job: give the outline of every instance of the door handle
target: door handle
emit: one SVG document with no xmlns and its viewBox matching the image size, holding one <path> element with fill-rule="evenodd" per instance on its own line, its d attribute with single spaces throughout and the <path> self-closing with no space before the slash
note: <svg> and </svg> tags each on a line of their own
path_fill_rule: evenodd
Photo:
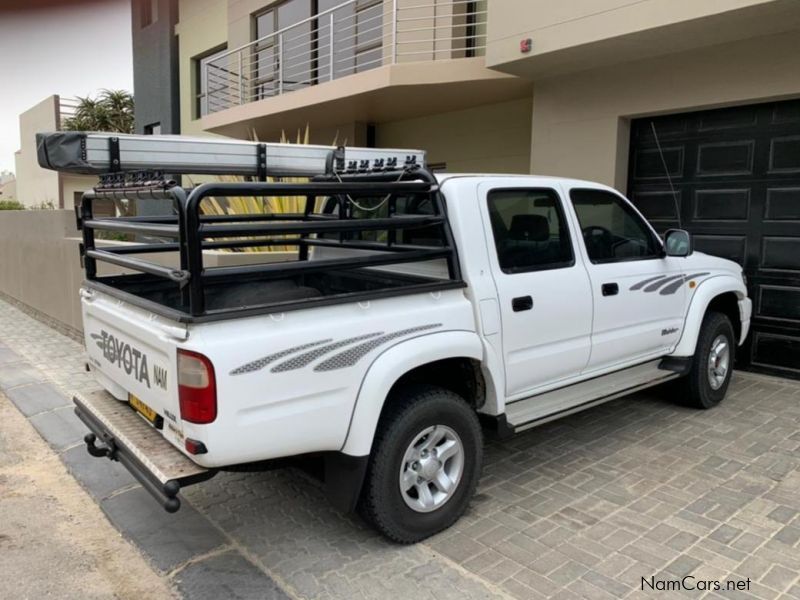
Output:
<svg viewBox="0 0 800 600">
<path fill-rule="evenodd" d="M 601 288 L 603 296 L 610 296 L 617 295 L 619 291 L 619 287 L 617 283 L 604 283 Z"/>
<path fill-rule="evenodd" d="M 532 309 L 533 305 L 533 300 L 531 296 L 523 296 L 512 299 L 512 311 L 517 312 L 524 311 Z"/>
</svg>

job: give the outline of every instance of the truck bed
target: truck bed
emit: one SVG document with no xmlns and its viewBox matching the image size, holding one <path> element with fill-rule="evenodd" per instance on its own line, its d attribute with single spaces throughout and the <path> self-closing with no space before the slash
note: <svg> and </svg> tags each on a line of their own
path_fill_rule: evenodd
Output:
<svg viewBox="0 0 800 600">
<path fill-rule="evenodd" d="M 223 278 L 212 280 L 204 287 L 206 310 L 210 317 L 234 316 L 240 311 L 271 307 L 284 311 L 303 308 L 353 294 L 368 296 L 379 292 L 385 296 L 393 290 L 397 293 L 413 293 L 417 286 L 435 286 L 453 287 L 453 282 L 365 268 L 356 270 L 340 271 L 335 270 L 290 276 L 276 279 L 265 279 L 252 276 Z M 190 309 L 188 296 L 171 283 L 160 278 L 148 275 L 116 275 L 98 278 L 94 283 L 100 284 L 105 292 L 118 292 L 144 301 L 153 310 L 180 321 L 197 320 L 187 318 Z"/>
<path fill-rule="evenodd" d="M 308 183 L 255 182 L 211 183 L 185 189 L 166 181 L 145 182 L 145 187 L 131 187 L 128 181 L 111 181 L 83 195 L 77 221 L 83 233 L 82 255 L 88 286 L 179 322 L 202 322 L 328 305 L 464 287 L 444 203 L 434 176 L 425 170 L 410 167 L 399 171 L 321 175 Z M 206 213 L 202 207 L 205 201 L 221 202 L 229 198 L 290 197 L 300 199 L 300 212 Z M 209 268 L 203 261 L 206 250 L 234 251 L 278 246 L 296 249 L 295 260 L 254 262 Z M 94 200 L 123 198 L 133 202 L 144 197 L 169 202 L 173 214 L 94 218 Z M 96 247 L 95 231 L 127 234 L 137 240 L 133 245 Z M 126 273 L 102 276 L 98 272 L 98 262 L 122 268 Z M 166 259 L 151 263 L 153 253 Z"/>
</svg>

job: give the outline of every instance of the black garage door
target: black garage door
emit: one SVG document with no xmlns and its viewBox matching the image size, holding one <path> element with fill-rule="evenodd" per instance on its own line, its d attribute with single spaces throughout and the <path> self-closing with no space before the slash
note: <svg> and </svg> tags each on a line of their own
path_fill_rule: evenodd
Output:
<svg viewBox="0 0 800 600">
<path fill-rule="evenodd" d="M 682 226 L 692 232 L 697 250 L 734 260 L 743 266 L 749 280 L 749 293 L 754 303 L 752 331 L 747 347 L 740 354 L 740 366 L 800 378 L 800 101 L 787 101 L 633 120 L 628 194 L 659 231 L 678 226 L 678 213 Z M 673 198 L 665 171 L 670 174 L 676 192 Z M 659 153 L 652 127 L 656 130 L 663 154 Z"/>
</svg>

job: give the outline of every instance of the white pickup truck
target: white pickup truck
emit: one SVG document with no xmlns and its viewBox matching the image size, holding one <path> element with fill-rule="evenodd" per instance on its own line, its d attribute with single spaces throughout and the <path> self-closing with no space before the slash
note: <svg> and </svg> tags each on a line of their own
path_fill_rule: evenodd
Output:
<svg viewBox="0 0 800 600">
<path fill-rule="evenodd" d="M 108 140 L 109 162 L 83 168 L 116 171 L 85 196 L 79 212 L 87 280 L 81 293 L 88 365 L 107 392 L 75 396 L 76 411 L 92 431 L 86 439 L 89 452 L 121 461 L 170 512 L 179 508 L 178 489 L 229 468 L 268 468 L 275 459 L 301 456 L 322 461 L 328 497 L 343 510 L 359 509 L 385 536 L 402 543 L 416 542 L 453 524 L 465 510 L 480 477 L 484 430 L 506 436 L 680 376 L 674 399 L 697 408 L 711 408 L 725 398 L 736 350 L 748 334 L 751 306 L 741 268 L 732 262 L 693 251 L 689 233 L 671 229 L 663 242 L 637 209 L 616 190 L 596 183 L 562 178 L 508 175 L 433 175 L 425 170 L 422 152 L 324 148 L 324 161 L 302 167 L 313 177 L 301 183 L 246 181 L 183 188 L 152 174 L 127 175 L 125 147 L 137 138 Z M 202 210 L 204 199 L 283 196 L 305 197 L 305 210 L 295 214 L 212 215 Z M 106 198 L 159 198 L 174 203 L 172 216 L 93 218 L 92 202 Z M 295 252 L 288 262 L 265 262 L 272 253 L 238 254 L 249 259 L 231 266 L 204 266 L 204 249 L 288 246 Z M 277 166 L 279 145 L 242 143 L 268 157 L 258 165 L 259 175 L 297 173 Z M 58 158 L 62 140 L 44 136 L 45 166 L 76 171 L 73 161 Z M 97 246 L 93 232 L 104 229 L 136 235 L 136 244 Z M 203 173 L 203 165 L 156 164 L 154 168 Z M 128 269 L 124 274 L 98 275 L 98 261 Z M 174 265 L 143 259 L 174 253 Z"/>
</svg>

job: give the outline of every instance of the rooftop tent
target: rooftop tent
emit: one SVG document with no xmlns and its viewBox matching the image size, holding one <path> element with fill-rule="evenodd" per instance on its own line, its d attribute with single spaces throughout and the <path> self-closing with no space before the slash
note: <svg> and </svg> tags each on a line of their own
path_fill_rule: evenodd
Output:
<svg viewBox="0 0 800 600">
<path fill-rule="evenodd" d="M 127 135 L 112 133 L 56 132 L 37 134 L 38 163 L 44 168 L 69 173 L 102 175 L 111 172 L 158 171 L 174 174 L 205 174 L 253 176 L 311 176 L 334 172 L 362 172 L 378 168 L 395 169 L 412 164 L 425 167 L 425 152 L 417 150 L 358 148 L 336 148 L 328 146 L 264 143 L 214 137 L 198 138 L 179 136 Z"/>
</svg>

